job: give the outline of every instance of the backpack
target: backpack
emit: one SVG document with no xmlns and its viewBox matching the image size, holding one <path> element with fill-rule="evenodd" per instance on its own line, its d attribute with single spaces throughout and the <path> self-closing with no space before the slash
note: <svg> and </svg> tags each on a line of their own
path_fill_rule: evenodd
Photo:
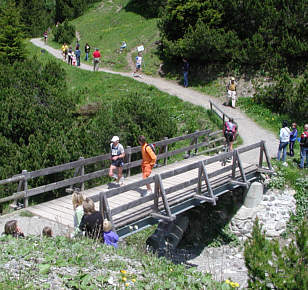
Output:
<svg viewBox="0 0 308 290">
<path fill-rule="evenodd" d="M 156 145 L 155 144 L 151 144 L 151 142 L 149 145 L 148 143 L 146 147 L 150 147 L 155 155 L 156 155 L 155 150 Z"/>
<path fill-rule="evenodd" d="M 231 132 L 233 136 L 236 132 L 236 125 L 230 122 L 225 122 L 225 134 L 230 134 Z M 232 124 L 232 128 L 231 126 Z"/>
<path fill-rule="evenodd" d="M 301 146 L 302 146 L 306 148 L 308 147 L 308 132 L 304 132 L 301 134 L 300 145 Z"/>
</svg>

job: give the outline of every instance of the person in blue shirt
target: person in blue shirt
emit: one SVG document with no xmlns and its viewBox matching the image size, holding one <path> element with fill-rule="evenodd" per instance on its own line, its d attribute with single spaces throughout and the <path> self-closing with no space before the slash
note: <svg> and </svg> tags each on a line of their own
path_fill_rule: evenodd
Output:
<svg viewBox="0 0 308 290">
<path fill-rule="evenodd" d="M 289 151 L 289 155 L 293 157 L 294 155 L 294 144 L 296 141 L 298 133 L 297 129 L 297 125 L 296 123 L 292 123 L 292 132 L 290 134 Z"/>
<path fill-rule="evenodd" d="M 103 222 L 103 232 L 104 244 L 110 245 L 115 247 L 116 248 L 118 247 L 117 243 L 119 239 L 119 236 L 113 231 L 112 230 L 112 225 L 110 221 L 106 219 Z"/>
<path fill-rule="evenodd" d="M 79 49 L 79 46 L 78 49 L 76 47 L 75 54 L 76 58 L 77 66 L 80 66 L 80 62 L 81 52 Z"/>
</svg>

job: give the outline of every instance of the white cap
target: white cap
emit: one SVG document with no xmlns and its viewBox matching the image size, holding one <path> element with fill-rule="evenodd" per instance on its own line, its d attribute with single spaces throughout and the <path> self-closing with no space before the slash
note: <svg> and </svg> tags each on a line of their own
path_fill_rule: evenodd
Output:
<svg viewBox="0 0 308 290">
<path fill-rule="evenodd" d="M 113 136 L 113 139 L 112 137 L 111 142 L 114 142 L 119 141 L 119 137 L 117 136 Z"/>
<path fill-rule="evenodd" d="M 231 77 L 231 80 L 234 81 L 236 79 L 233 77 Z"/>
</svg>

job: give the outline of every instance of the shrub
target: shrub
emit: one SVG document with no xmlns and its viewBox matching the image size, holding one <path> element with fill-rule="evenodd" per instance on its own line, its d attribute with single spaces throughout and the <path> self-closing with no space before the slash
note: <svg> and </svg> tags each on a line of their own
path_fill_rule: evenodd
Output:
<svg viewBox="0 0 308 290">
<path fill-rule="evenodd" d="M 58 24 L 58 26 L 53 29 L 54 41 L 55 41 L 62 44 L 65 43 L 71 43 L 72 41 L 75 37 L 75 28 L 73 25 L 69 24 L 67 20 L 62 24 Z"/>
<path fill-rule="evenodd" d="M 299 78 L 297 84 L 292 80 L 289 74 L 285 71 L 275 77 L 274 82 L 272 85 L 265 87 L 257 87 L 257 91 L 254 97 L 256 102 L 264 105 L 270 109 L 273 112 L 281 114 L 286 114 L 292 117 L 299 122 L 303 122 L 307 120 L 308 102 L 307 98 L 308 90 L 308 70 L 306 70 L 302 78 Z"/>
<path fill-rule="evenodd" d="M 245 242 L 245 249 L 244 253 L 246 266 L 248 270 L 249 279 L 248 284 L 250 289 L 308 289 L 308 226 L 307 221 L 303 221 L 299 229 L 296 234 L 296 240 L 291 242 L 288 246 L 281 247 L 278 240 L 267 240 L 257 219 L 253 228 L 252 237 Z"/>
</svg>

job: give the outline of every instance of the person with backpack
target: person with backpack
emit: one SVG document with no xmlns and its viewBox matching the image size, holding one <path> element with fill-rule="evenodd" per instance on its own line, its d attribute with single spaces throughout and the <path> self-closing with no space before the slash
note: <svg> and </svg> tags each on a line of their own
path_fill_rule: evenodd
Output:
<svg viewBox="0 0 308 290">
<path fill-rule="evenodd" d="M 292 158 L 294 155 L 294 144 L 296 141 L 298 132 L 297 129 L 297 125 L 296 123 L 292 123 L 292 132 L 290 133 L 289 148 L 289 154 Z"/>
<path fill-rule="evenodd" d="M 283 121 L 282 126 L 282 127 L 280 130 L 280 136 L 279 134 L 280 140 L 279 147 L 278 149 L 277 160 L 280 161 L 281 155 L 281 151 L 283 151 L 282 156 L 283 165 L 286 166 L 287 166 L 286 159 L 286 153 L 288 144 L 289 144 L 291 130 L 288 128 L 288 124 L 287 121 Z"/>
<path fill-rule="evenodd" d="M 114 136 L 111 140 L 112 143 L 110 144 L 111 150 L 111 163 L 109 171 L 109 176 L 116 179 L 116 181 L 119 185 L 123 185 L 124 181 L 124 179 L 122 176 L 123 167 L 124 163 L 125 152 L 123 147 L 119 142 L 119 138 L 118 136 Z M 118 174 L 115 174 L 114 172 L 117 168 Z"/>
<path fill-rule="evenodd" d="M 226 121 L 223 128 L 223 133 L 226 140 L 227 144 L 229 144 L 229 151 L 233 151 L 233 142 L 235 141 L 237 134 L 237 126 L 235 123 L 233 118 L 229 118 L 229 121 Z"/>
<path fill-rule="evenodd" d="M 304 127 L 304 131 L 301 135 L 300 142 L 300 156 L 301 156 L 299 168 L 302 169 L 304 169 L 305 158 L 308 165 L 308 124 L 305 124 Z"/>
<path fill-rule="evenodd" d="M 145 179 L 151 175 L 152 169 L 156 163 L 157 157 L 152 147 L 146 141 L 146 137 L 142 135 L 138 137 L 138 141 L 141 146 L 142 160 L 141 168 L 142 170 L 142 175 L 143 179 Z M 146 188 L 147 186 L 147 190 L 146 193 L 142 196 L 145 196 L 152 193 L 151 185 L 147 183 Z"/>
</svg>

